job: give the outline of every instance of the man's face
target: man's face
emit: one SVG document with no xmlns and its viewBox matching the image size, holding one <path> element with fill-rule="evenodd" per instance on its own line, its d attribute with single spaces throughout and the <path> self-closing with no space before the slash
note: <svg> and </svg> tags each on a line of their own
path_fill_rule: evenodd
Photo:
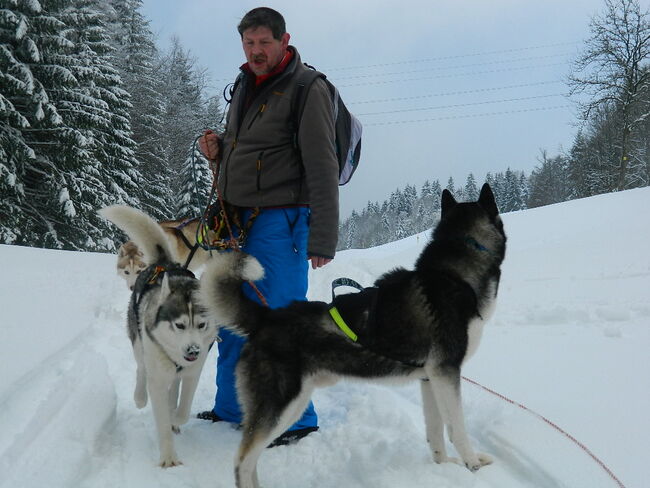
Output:
<svg viewBox="0 0 650 488">
<path fill-rule="evenodd" d="M 287 48 L 290 37 L 288 33 L 283 34 L 282 38 L 278 40 L 273 37 L 272 32 L 268 27 L 261 26 L 254 28 L 250 28 L 244 31 L 242 37 L 242 43 L 246 58 L 251 69 L 257 76 L 261 76 L 270 72 L 280 63 L 283 58 Z"/>
</svg>

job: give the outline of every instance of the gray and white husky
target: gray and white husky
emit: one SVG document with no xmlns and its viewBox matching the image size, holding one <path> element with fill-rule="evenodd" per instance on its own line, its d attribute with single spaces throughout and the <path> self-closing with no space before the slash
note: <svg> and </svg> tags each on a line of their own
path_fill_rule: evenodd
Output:
<svg viewBox="0 0 650 488">
<path fill-rule="evenodd" d="M 443 191 L 441 220 L 433 233 L 433 238 L 416 261 L 414 271 L 398 268 L 380 277 L 373 286 L 359 293 L 337 296 L 331 304 L 320 302 L 296 302 L 284 308 L 272 310 L 247 300 L 241 292 L 241 281 L 261 279 L 264 271 L 255 258 L 241 253 L 226 253 L 216 257 L 201 277 L 201 299 L 215 320 L 248 338 L 236 370 L 238 391 L 244 414 L 243 436 L 235 462 L 235 476 L 238 488 L 258 488 L 257 462 L 265 447 L 297 420 L 307 405 L 314 388 L 335 383 L 339 378 L 420 380 L 427 437 L 435 462 L 455 461 L 445 453 L 444 427 L 463 462 L 472 472 L 492 462 L 491 458 L 472 449 L 466 431 L 461 401 L 461 366 L 477 347 L 484 323 L 491 315 L 500 277 L 500 266 L 504 258 L 506 238 L 492 190 L 485 184 L 477 202 L 457 203 L 449 191 Z M 333 317 L 338 312 L 345 324 L 341 327 Z"/>
<path fill-rule="evenodd" d="M 161 467 L 171 467 L 181 464 L 174 448 L 172 432 L 180 433 L 179 426 L 188 422 L 192 402 L 203 366 L 210 348 L 216 337 L 216 327 L 208 321 L 206 311 L 198 302 L 198 281 L 193 274 L 176 263 L 174 255 L 164 231 L 155 221 L 141 211 L 125 206 L 111 206 L 101 210 L 100 214 L 126 232 L 144 254 L 144 261 L 149 265 L 138 277 L 135 283 L 128 310 L 127 327 L 137 366 L 134 400 L 137 408 L 144 408 L 150 395 L 159 439 Z"/>
</svg>

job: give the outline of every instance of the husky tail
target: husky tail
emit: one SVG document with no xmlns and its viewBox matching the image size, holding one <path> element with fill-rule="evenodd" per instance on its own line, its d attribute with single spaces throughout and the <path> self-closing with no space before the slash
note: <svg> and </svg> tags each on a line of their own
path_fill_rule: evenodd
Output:
<svg viewBox="0 0 650 488">
<path fill-rule="evenodd" d="M 200 280 L 200 295 L 202 304 L 219 324 L 227 327 L 241 335 L 245 335 L 249 333 L 248 327 L 252 324 L 258 323 L 257 317 L 263 312 L 264 307 L 250 300 L 243 294 L 242 283 L 246 281 L 256 281 L 264 277 L 264 271 L 257 259 L 242 252 L 223 252 L 217 254 L 211 259 Z"/>
<path fill-rule="evenodd" d="M 162 261 L 171 262 L 177 262 L 177 259 L 162 228 L 150 217 L 141 211 L 131 207 L 120 205 L 113 205 L 99 210 L 100 215 L 113 223 L 127 234 L 131 240 L 133 240 L 144 255 L 144 261 L 149 265 Z"/>
</svg>

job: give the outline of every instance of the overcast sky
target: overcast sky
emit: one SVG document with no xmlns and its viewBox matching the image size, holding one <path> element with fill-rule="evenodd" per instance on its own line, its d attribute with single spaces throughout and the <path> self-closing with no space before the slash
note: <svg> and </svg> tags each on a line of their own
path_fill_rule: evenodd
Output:
<svg viewBox="0 0 650 488">
<path fill-rule="evenodd" d="M 296 46 L 303 60 L 325 72 L 338 87 L 349 108 L 364 124 L 361 164 L 351 183 L 341 188 L 342 218 L 364 207 L 368 200 L 383 202 L 395 188 L 414 183 L 419 190 L 425 181 L 438 179 L 444 187 L 450 175 L 460 187 L 471 171 L 481 184 L 487 172 L 505 171 L 508 167 L 529 173 L 538 163 L 541 148 L 553 155 L 570 147 L 578 129 L 574 103 L 566 97 L 569 66 L 589 36 L 589 20 L 602 9 L 602 0 L 351 0 L 270 0 L 266 2 L 199 0 L 144 0 L 143 14 L 148 18 L 162 48 L 167 46 L 172 35 L 178 36 L 183 44 L 209 72 L 215 94 L 235 77 L 244 58 L 236 25 L 247 11 L 262 4 L 276 9 L 284 15 L 292 45 Z"/>
</svg>

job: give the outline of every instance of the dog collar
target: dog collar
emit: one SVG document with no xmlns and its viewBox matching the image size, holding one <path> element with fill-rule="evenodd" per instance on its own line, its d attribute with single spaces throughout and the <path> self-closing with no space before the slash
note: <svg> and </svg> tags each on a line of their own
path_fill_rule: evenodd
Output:
<svg viewBox="0 0 650 488">
<path fill-rule="evenodd" d="M 349 338 L 353 341 L 356 342 L 358 338 L 357 334 L 355 334 L 345 322 L 336 307 L 331 307 L 328 311 L 332 318 L 336 324 L 341 330 Z"/>
</svg>

